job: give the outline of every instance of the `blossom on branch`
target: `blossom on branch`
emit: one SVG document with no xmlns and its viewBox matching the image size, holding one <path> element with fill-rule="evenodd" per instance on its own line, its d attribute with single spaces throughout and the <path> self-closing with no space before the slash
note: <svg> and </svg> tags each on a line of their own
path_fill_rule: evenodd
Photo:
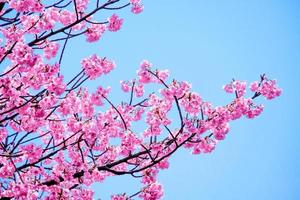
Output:
<svg viewBox="0 0 300 200">
<path fill-rule="evenodd" d="M 260 115 L 264 109 L 263 105 L 255 103 L 256 98 L 263 96 L 267 99 L 273 99 L 281 95 L 281 90 L 275 81 L 262 74 L 259 81 L 250 84 L 251 97 L 247 97 L 247 85 L 245 81 L 233 80 L 223 87 L 226 92 L 235 94 L 232 100 L 222 106 L 215 106 L 193 90 L 191 83 L 170 78 L 168 70 L 155 69 L 152 63 L 146 60 L 142 61 L 135 77 L 120 82 L 122 94 L 126 95 L 126 99 L 112 99 L 114 90 L 104 86 L 96 79 L 111 72 L 116 66 L 114 60 L 94 54 L 83 59 L 78 65 L 82 69 L 68 81 L 62 69 L 65 66 L 62 61 L 65 51 L 74 38 L 84 36 L 87 42 L 97 42 L 107 30 L 114 32 L 120 30 L 124 20 L 114 13 L 107 19 L 101 19 L 97 14 L 109 10 L 119 10 L 129 6 L 132 12 L 137 14 L 143 11 L 143 3 L 139 0 L 120 1 L 116 0 L 99 1 L 77 0 L 69 1 L 61 0 L 51 1 L 29 0 L 0 0 L 0 17 L 2 38 L 0 40 L 0 63 L 3 68 L 0 78 L 0 200 L 15 199 L 69 199 L 86 200 L 93 199 L 94 193 L 90 186 L 96 182 L 104 183 L 108 177 L 127 175 L 140 180 L 142 186 L 133 194 L 124 193 L 111 195 L 111 200 L 121 200 L 139 198 L 145 200 L 157 200 L 162 198 L 164 193 L 162 184 L 157 182 L 159 171 L 170 168 L 169 158 L 180 148 L 188 149 L 193 154 L 212 153 L 217 147 L 218 142 L 225 139 L 230 130 L 230 123 L 243 117 L 251 119 Z M 96 80 L 97 86 L 95 92 L 83 85 L 88 81 Z"/>
</svg>

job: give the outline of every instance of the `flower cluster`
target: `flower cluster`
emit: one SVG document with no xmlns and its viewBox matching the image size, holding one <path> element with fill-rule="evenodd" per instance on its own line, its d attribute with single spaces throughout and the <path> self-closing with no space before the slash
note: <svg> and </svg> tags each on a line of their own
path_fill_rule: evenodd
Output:
<svg viewBox="0 0 300 200">
<path fill-rule="evenodd" d="M 114 32 L 118 31 L 119 30 L 120 30 L 123 23 L 123 19 L 121 19 L 115 14 L 113 14 L 110 18 L 109 16 L 108 22 L 109 22 L 108 26 L 108 30 Z"/>
<path fill-rule="evenodd" d="M 85 72 L 89 77 L 91 80 L 94 79 L 95 79 L 103 74 L 106 74 L 110 72 L 115 66 L 114 62 L 109 60 L 106 58 L 101 58 L 94 54 L 88 58 L 83 59 L 81 62 L 81 64 Z"/>
<path fill-rule="evenodd" d="M 141 0 L 130 0 L 130 2 L 132 5 L 131 12 L 135 14 L 138 14 L 142 12 L 144 8 L 143 3 L 142 5 Z"/>
<path fill-rule="evenodd" d="M 261 82 L 256 81 L 252 83 L 251 83 L 250 87 L 251 91 L 255 92 L 262 95 L 267 99 L 270 100 L 276 97 L 280 96 L 281 92 L 282 92 L 280 88 L 276 85 L 276 80 L 269 80 L 266 76 L 262 76 L 262 78 Z"/>
<path fill-rule="evenodd" d="M 44 7 L 43 6 L 40 2 L 40 0 L 10 0 L 9 3 L 10 7 L 15 9 L 16 11 L 21 12 L 40 12 L 42 11 Z"/>
<path fill-rule="evenodd" d="M 106 25 L 104 24 L 92 24 L 86 31 L 85 33 L 86 39 L 88 42 L 93 42 L 98 41 L 105 31 L 106 29 Z"/>
<path fill-rule="evenodd" d="M 231 83 L 227 84 L 224 86 L 223 85 L 223 89 L 228 93 L 232 93 L 235 92 L 237 97 L 241 97 L 245 95 L 246 89 L 247 86 L 245 81 L 232 81 Z"/>
<path fill-rule="evenodd" d="M 215 149 L 218 141 L 225 139 L 230 129 L 231 121 L 244 117 L 251 119 L 260 115 L 264 109 L 263 105 L 255 103 L 256 97 L 263 96 L 267 99 L 273 99 L 282 93 L 275 81 L 262 76 L 260 82 L 254 82 L 249 86 L 254 96 L 246 97 L 246 82 L 235 80 L 224 86 L 226 92 L 235 93 L 236 98 L 222 106 L 216 106 L 204 100 L 201 95 L 192 90 L 192 85 L 185 81 L 170 80 L 168 70 L 153 69 L 153 65 L 147 60 L 142 61 L 134 79 L 120 82 L 122 91 L 129 97 L 124 100 L 116 101 L 111 99 L 110 88 L 98 85 L 96 91 L 91 91 L 82 84 L 89 79 L 92 80 L 109 73 L 115 66 L 113 61 L 95 54 L 81 60 L 82 70 L 67 83 L 61 69 L 61 60 L 69 40 L 77 36 L 84 35 L 87 42 L 94 42 L 100 39 L 106 30 L 114 32 L 120 30 L 124 21 L 114 13 L 106 22 L 95 19 L 98 11 L 110 9 L 116 10 L 131 5 L 131 11 L 136 14 L 143 12 L 143 5 L 140 0 L 131 0 L 124 6 L 118 7 L 117 1 L 97 2 L 96 7 L 92 10 L 88 0 L 69 1 L 64 5 L 64 1 L 50 2 L 35 0 L 0 0 L 2 26 L 0 30 L 3 36 L 0 40 L 0 63 L 8 65 L 0 76 L 0 174 L 1 183 L 0 199 L 83 199 L 92 200 L 94 194 L 90 186 L 96 182 L 104 182 L 107 177 L 128 174 L 140 179 L 142 186 L 136 193 L 131 195 L 125 193 L 111 196 L 112 200 L 125 200 L 138 197 L 144 200 L 157 200 L 163 198 L 163 187 L 157 181 L 159 171 L 170 168 L 169 157 L 180 148 L 189 149 L 193 154 L 210 153 Z M 59 61 L 57 54 L 61 45 Z"/>
<path fill-rule="evenodd" d="M 138 196 L 144 200 L 151 200 L 160 199 L 163 195 L 163 190 L 161 185 L 157 183 L 151 183 L 151 184 L 146 186 L 142 191 L 142 193 Z"/>
<path fill-rule="evenodd" d="M 45 58 L 50 59 L 56 56 L 57 53 L 59 49 L 59 44 L 55 42 L 46 42 L 46 46 L 43 48 L 44 52 L 44 54 Z"/>
</svg>

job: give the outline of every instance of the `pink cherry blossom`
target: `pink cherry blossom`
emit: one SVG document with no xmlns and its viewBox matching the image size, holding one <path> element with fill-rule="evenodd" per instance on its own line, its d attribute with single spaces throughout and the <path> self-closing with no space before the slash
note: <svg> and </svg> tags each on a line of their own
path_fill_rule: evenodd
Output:
<svg viewBox="0 0 300 200">
<path fill-rule="evenodd" d="M 256 92 L 258 90 L 259 86 L 259 85 L 258 81 L 254 81 L 256 82 L 252 82 L 250 85 L 250 88 L 252 92 Z"/>
<path fill-rule="evenodd" d="M 131 89 L 132 85 L 133 84 L 128 81 L 120 81 L 121 87 L 121 89 L 125 92 L 129 92 Z"/>
<path fill-rule="evenodd" d="M 185 111 L 193 115 L 197 115 L 200 111 L 202 102 L 202 98 L 196 93 L 186 93 L 184 97 L 180 100 L 180 104 L 182 105 Z"/>
<path fill-rule="evenodd" d="M 42 154 L 42 148 L 37 146 L 33 144 L 29 144 L 31 145 L 22 146 L 22 148 L 21 149 L 24 154 L 23 156 L 28 158 L 30 162 L 33 162 L 38 160 Z"/>
<path fill-rule="evenodd" d="M 141 0 L 130 0 L 130 3 L 133 4 L 137 4 L 141 2 Z"/>
<path fill-rule="evenodd" d="M 135 14 L 138 14 L 142 12 L 144 8 L 143 3 L 142 5 L 141 0 L 130 0 L 130 2 L 132 5 L 131 12 Z"/>
<path fill-rule="evenodd" d="M 104 73 L 105 74 L 109 73 L 115 66 L 115 64 L 111 61 L 105 58 L 101 58 L 94 54 L 88 58 L 82 60 L 81 63 L 82 66 L 85 71 L 85 72 L 89 77 L 91 79 L 95 79 L 100 76 Z"/>
<path fill-rule="evenodd" d="M 111 200 L 129 200 L 129 199 L 126 194 L 120 194 L 118 195 L 113 195 L 111 196 Z"/>
<path fill-rule="evenodd" d="M 108 22 L 109 22 L 108 26 L 108 30 L 113 32 L 117 32 L 116 31 L 120 30 L 121 27 L 123 23 L 123 19 L 121 19 L 115 14 L 112 15 L 112 16 L 108 18 Z"/>
<path fill-rule="evenodd" d="M 136 83 L 134 87 L 134 93 L 136 97 L 142 97 L 144 93 L 144 85 L 140 83 Z"/>
<path fill-rule="evenodd" d="M 44 48 L 44 50 L 45 58 L 50 59 L 56 56 L 57 53 L 59 49 L 59 44 L 55 42 L 48 42 Z"/>
<path fill-rule="evenodd" d="M 43 10 L 43 6 L 40 2 L 39 0 L 10 0 L 9 3 L 10 7 L 15 9 L 16 11 L 21 12 L 41 12 Z"/>
<path fill-rule="evenodd" d="M 246 91 L 246 82 L 244 81 L 232 81 L 231 83 L 227 84 L 224 86 L 223 87 L 223 88 L 227 93 L 231 93 L 235 92 L 237 97 L 239 97 L 244 96 L 244 95 Z"/>
<path fill-rule="evenodd" d="M 230 130 L 230 125 L 233 120 L 245 118 L 252 119 L 261 115 L 264 109 L 262 104 L 256 102 L 256 98 L 262 96 L 269 100 L 281 95 L 281 91 L 276 81 L 261 75 L 260 80 L 250 84 L 251 96 L 246 96 L 247 85 L 245 81 L 233 80 L 224 86 L 225 92 L 235 94 L 235 97 L 224 105 L 214 106 L 194 90 L 189 82 L 171 78 L 168 70 L 155 69 L 155 65 L 146 60 L 142 60 L 136 75 L 127 81 L 120 82 L 124 98 L 120 95 L 114 100 L 115 94 L 108 85 L 113 85 L 112 79 L 90 81 L 95 85 L 85 84 L 89 81 L 110 73 L 115 67 L 114 61 L 106 57 L 101 57 L 96 54 L 81 59 L 81 69 L 72 78 L 65 74 L 65 62 L 61 62 L 75 37 L 85 36 L 87 42 L 97 42 L 107 29 L 112 32 L 119 31 L 124 21 L 116 14 L 111 15 L 106 22 L 107 10 L 118 10 L 131 5 L 131 12 L 137 14 L 143 11 L 143 3 L 139 0 L 131 0 L 123 7 L 115 1 L 96 2 L 85 0 L 70 1 L 66 4 L 62 2 L 51 2 L 36 0 L 0 0 L 2 26 L 0 31 L 3 36 L 0 40 L 0 63 L 4 66 L 0 77 L 0 176 L 1 182 L 0 199 L 40 199 L 53 200 L 58 199 L 91 200 L 95 197 L 91 187 L 95 182 L 105 183 L 106 179 L 121 175 L 132 175 L 141 185 L 134 194 L 123 193 L 110 196 L 114 200 L 120 200 L 140 198 L 146 200 L 157 200 L 163 197 L 163 187 L 158 182 L 159 172 L 170 167 L 169 160 L 178 149 L 187 149 L 194 154 L 210 153 L 217 149 L 217 143 L 225 139 Z"/>
<path fill-rule="evenodd" d="M 86 40 L 89 42 L 94 42 L 99 40 L 105 31 L 106 29 L 106 25 L 102 24 L 93 24 L 88 28 L 87 29 L 85 34 L 86 36 Z"/>
<path fill-rule="evenodd" d="M 157 200 L 162 198 L 161 197 L 163 196 L 163 190 L 161 185 L 157 183 L 151 183 L 151 184 L 146 186 L 142 191 L 142 193 L 138 196 L 144 200 L 155 200 L 153 199 Z"/>
<path fill-rule="evenodd" d="M 261 105 L 257 106 L 254 106 L 254 108 L 250 108 L 246 113 L 246 115 L 248 118 L 252 118 L 256 117 L 262 113 L 264 107 Z"/>
<path fill-rule="evenodd" d="M 278 88 L 276 84 L 276 80 L 272 80 L 268 79 L 265 75 L 260 79 L 262 79 L 260 83 L 256 82 L 251 83 L 250 87 L 251 91 L 256 92 L 262 95 L 267 99 L 269 100 L 274 98 L 280 96 L 281 92 L 282 92 L 280 88 Z"/>
<path fill-rule="evenodd" d="M 86 9 L 89 2 L 89 0 L 76 0 L 77 11 L 78 10 L 80 12 L 82 12 Z"/>
<path fill-rule="evenodd" d="M 61 95 L 65 90 L 66 86 L 63 82 L 63 76 L 61 75 L 62 76 L 52 78 L 48 85 L 46 87 L 50 92 L 54 92 L 57 95 Z"/>
<path fill-rule="evenodd" d="M 7 137 L 8 133 L 6 129 L 1 128 L 0 131 L 0 141 L 2 141 Z"/>
<path fill-rule="evenodd" d="M 133 4 L 132 9 L 131 7 L 131 12 L 135 14 L 139 14 L 144 10 L 144 6 L 141 4 Z"/>
<path fill-rule="evenodd" d="M 67 10 L 63 10 L 63 11 L 59 13 L 59 19 L 62 24 L 66 26 L 71 24 L 71 23 L 75 21 L 76 17 L 76 14 L 71 12 Z"/>
</svg>

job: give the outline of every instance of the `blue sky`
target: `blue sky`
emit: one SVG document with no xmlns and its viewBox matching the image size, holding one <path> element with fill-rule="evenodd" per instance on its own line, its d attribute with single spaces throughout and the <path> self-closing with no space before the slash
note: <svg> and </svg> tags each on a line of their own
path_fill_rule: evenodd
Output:
<svg viewBox="0 0 300 200">
<path fill-rule="evenodd" d="M 99 42 L 91 45 L 84 42 L 84 38 L 73 40 L 69 44 L 63 63 L 67 79 L 81 67 L 79 63 L 81 59 L 94 53 L 115 60 L 117 67 L 110 75 L 86 84 L 91 88 L 101 85 L 109 85 L 113 88 L 112 93 L 113 101 L 117 102 L 121 97 L 119 91 L 119 80 L 125 80 L 133 78 L 141 60 L 147 59 L 160 69 L 168 68 L 171 72 L 171 77 L 181 80 L 186 80 L 193 84 L 193 89 L 201 94 L 204 99 L 210 101 L 215 105 L 222 105 L 228 103 L 233 97 L 226 94 L 222 91 L 221 86 L 233 78 L 251 81 L 257 80 L 260 74 L 265 73 L 271 78 L 276 78 L 284 92 L 281 97 L 272 101 L 261 100 L 265 105 L 265 110 L 263 114 L 254 120 L 242 119 L 231 124 L 231 131 L 225 140 L 220 142 L 212 154 L 195 156 L 184 150 L 178 152 L 171 160 L 170 169 L 160 173 L 159 180 L 164 186 L 166 200 L 222 200 L 226 199 L 235 200 L 247 199 L 265 200 L 300 199 L 300 176 L 299 117 L 300 53 L 300 2 L 296 0 L 263 0 L 244 1 L 240 0 L 212 0 L 208 1 L 198 0 L 175 1 L 170 0 L 156 1 L 144 0 L 145 10 L 142 14 L 137 16 L 130 14 L 129 8 L 117 13 L 125 19 L 122 30 L 116 33 L 106 33 Z M 93 187 L 96 193 L 95 198 L 109 199 L 111 193 L 125 192 L 134 193 L 139 187 L 139 181 L 126 176 L 112 178 L 101 184 L 97 184 Z"/>
</svg>

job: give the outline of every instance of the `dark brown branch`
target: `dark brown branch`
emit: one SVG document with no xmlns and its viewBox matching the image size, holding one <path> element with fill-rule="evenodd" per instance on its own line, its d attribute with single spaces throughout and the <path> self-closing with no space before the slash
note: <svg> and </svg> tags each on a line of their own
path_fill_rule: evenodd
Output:
<svg viewBox="0 0 300 200">
<path fill-rule="evenodd" d="M 70 28 L 71 28 L 76 25 L 88 18 L 94 14 L 98 11 L 105 8 L 107 6 L 115 3 L 119 1 L 120 0 L 112 0 L 103 4 L 102 6 L 98 7 L 88 14 L 76 21 L 67 26 L 63 27 L 44 36 L 40 38 L 34 40 L 29 43 L 28 42 L 28 46 L 32 46 L 52 36 L 62 32 Z"/>
<path fill-rule="evenodd" d="M 126 130 L 127 130 L 127 126 L 125 121 L 121 113 L 120 112 L 114 105 L 106 96 L 102 95 L 103 98 L 114 108 L 119 115 L 124 125 L 125 129 Z"/>
</svg>

